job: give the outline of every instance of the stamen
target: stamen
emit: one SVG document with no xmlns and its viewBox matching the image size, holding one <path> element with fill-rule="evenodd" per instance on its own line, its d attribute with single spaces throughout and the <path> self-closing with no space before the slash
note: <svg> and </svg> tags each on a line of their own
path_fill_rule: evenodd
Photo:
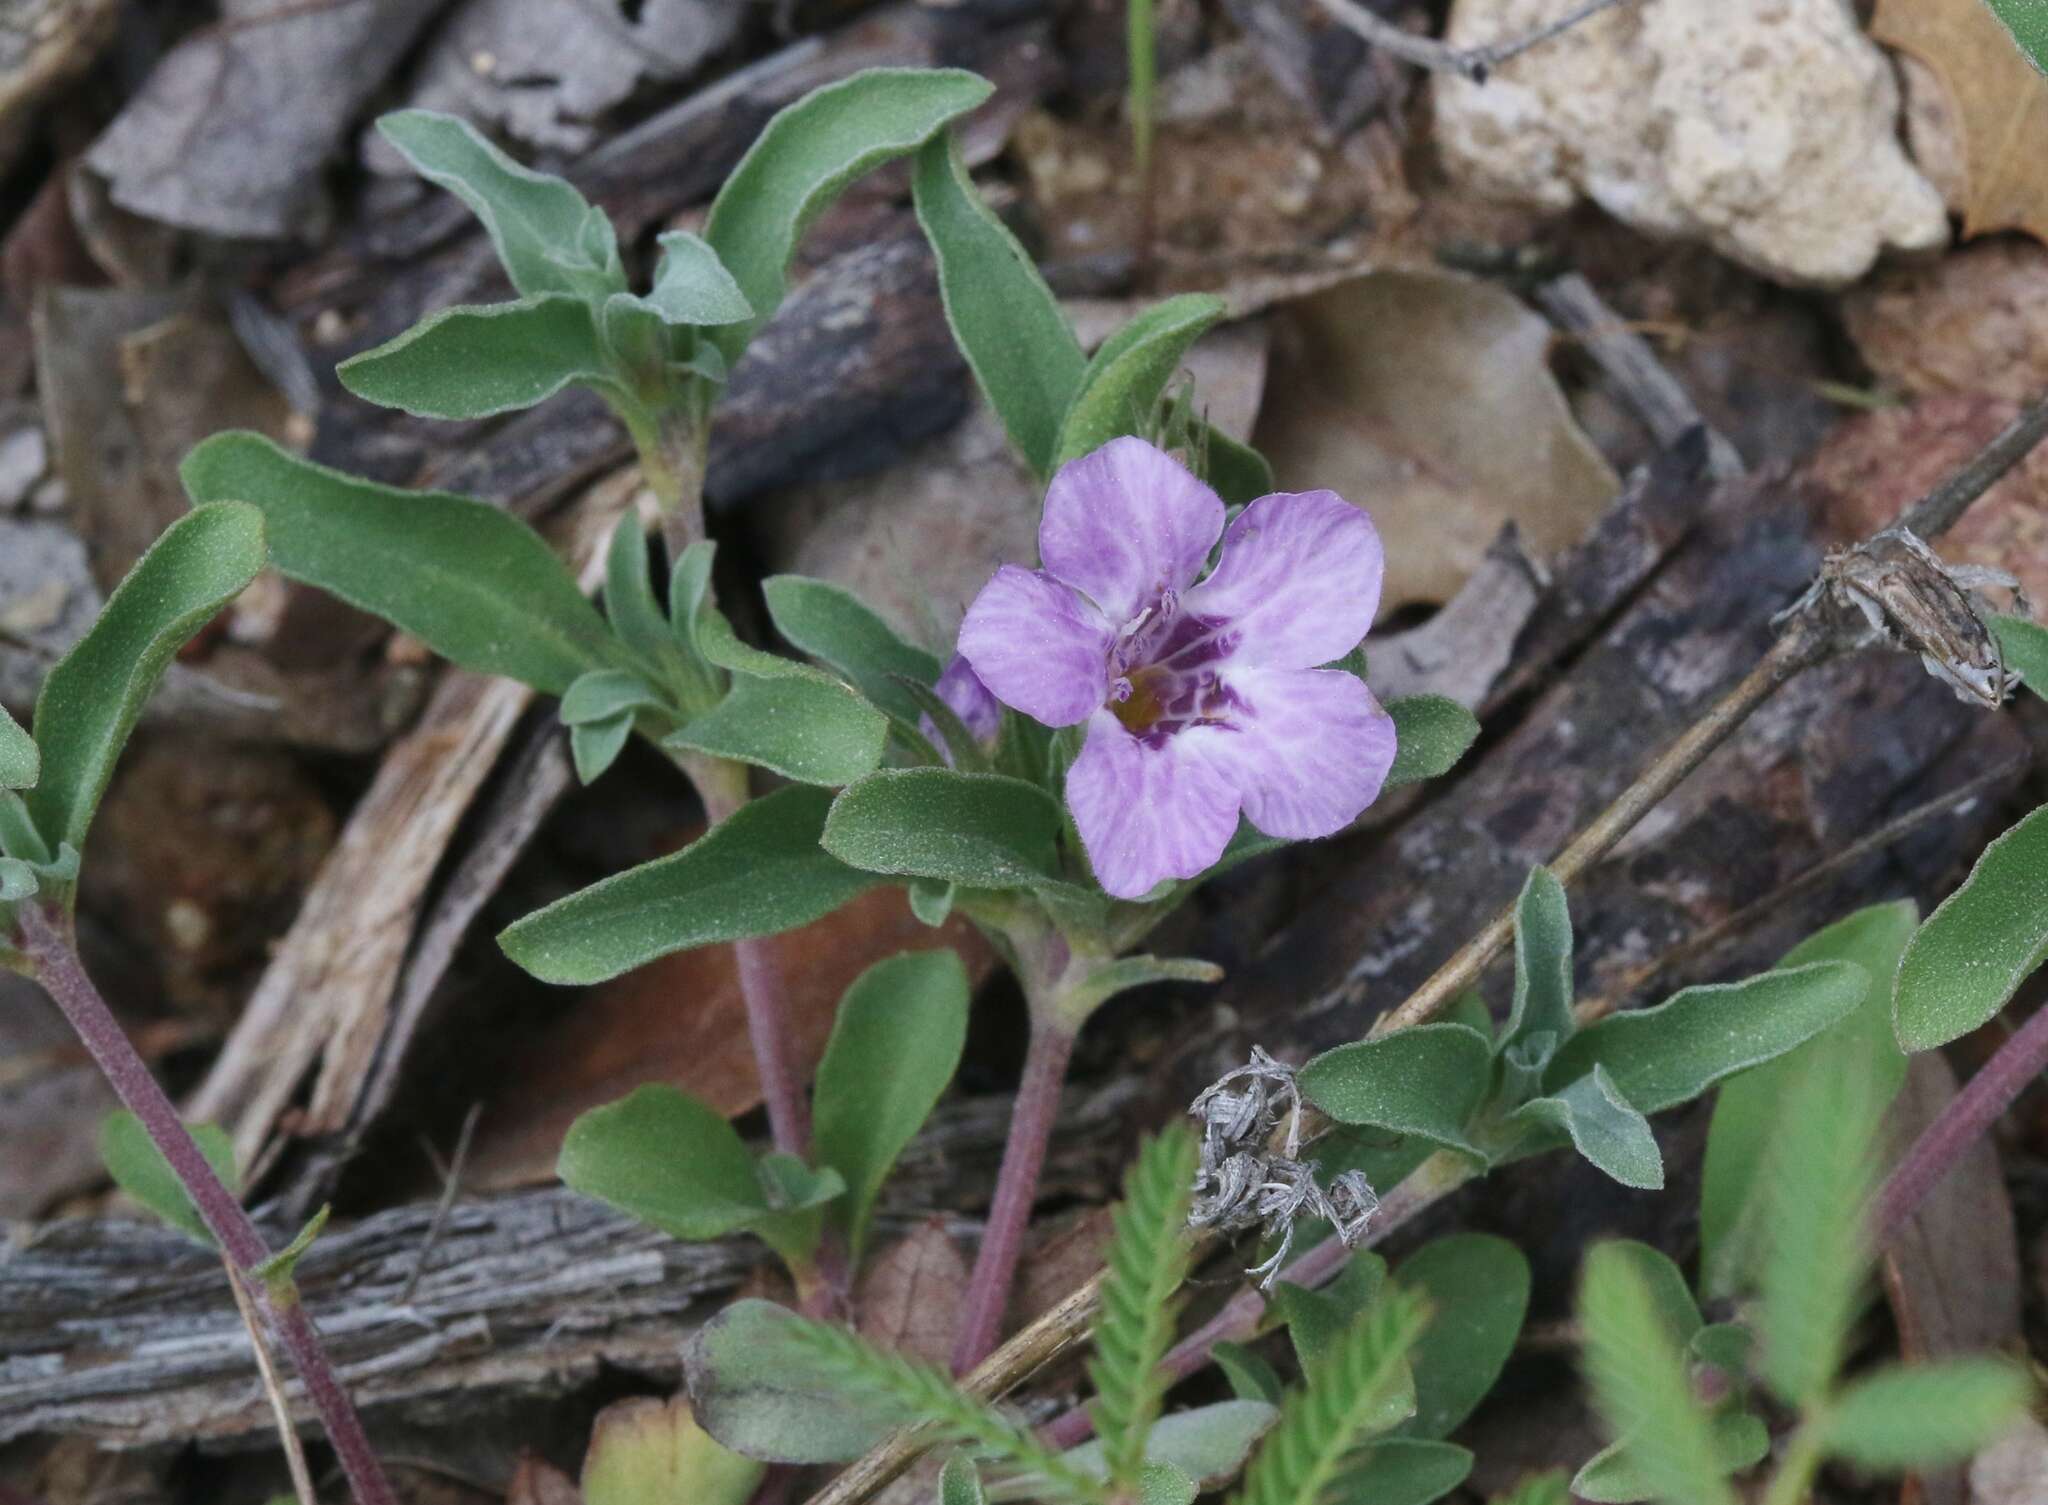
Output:
<svg viewBox="0 0 2048 1505">
<path fill-rule="evenodd" d="M 1110 695 L 1112 700 L 1120 703 L 1128 701 L 1133 693 L 1133 686 L 1131 680 L 1126 677 L 1120 676 L 1113 680 L 1110 686 Z"/>
</svg>

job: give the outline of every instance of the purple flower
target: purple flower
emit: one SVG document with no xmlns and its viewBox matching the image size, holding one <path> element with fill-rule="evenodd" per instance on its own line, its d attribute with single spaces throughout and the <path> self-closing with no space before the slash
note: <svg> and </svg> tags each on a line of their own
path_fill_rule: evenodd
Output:
<svg viewBox="0 0 2048 1505">
<path fill-rule="evenodd" d="M 1117 898 L 1141 897 L 1163 879 L 1195 877 L 1219 859 L 1242 814 L 1267 835 L 1289 839 L 1320 838 L 1342 829 L 1376 798 L 1396 753 L 1394 724 L 1363 683 L 1349 672 L 1318 668 L 1344 656 L 1364 637 L 1377 607 L 1383 571 L 1382 545 L 1368 516 L 1329 491 L 1269 495 L 1253 502 L 1224 530 L 1225 507 L 1217 495 L 1164 452 L 1137 438 L 1120 438 L 1060 469 L 1049 487 L 1039 533 L 1042 570 L 1002 566 L 967 610 L 958 649 L 995 698 L 1050 726 L 1087 725 L 1086 742 L 1067 777 L 1066 799 L 1102 887 Z M 1224 546 L 1217 568 L 1196 582 L 1220 533 Z"/>
<path fill-rule="evenodd" d="M 933 689 L 938 698 L 957 715 L 968 733 L 985 748 L 992 746 L 1000 730 L 1002 707 L 978 677 L 964 656 L 955 652 L 934 684 Z M 953 762 L 952 752 L 930 715 L 920 715 L 918 726 L 919 730 L 949 767 Z"/>
</svg>

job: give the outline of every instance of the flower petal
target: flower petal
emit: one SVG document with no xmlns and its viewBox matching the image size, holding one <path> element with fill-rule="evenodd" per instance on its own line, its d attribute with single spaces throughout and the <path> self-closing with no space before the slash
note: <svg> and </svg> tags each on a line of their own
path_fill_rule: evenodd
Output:
<svg viewBox="0 0 2048 1505">
<path fill-rule="evenodd" d="M 1135 900 L 1165 879 L 1195 877 L 1215 863 L 1237 828 L 1238 796 L 1225 774 L 1200 756 L 1188 757 L 1184 737 L 1170 736 L 1155 742 L 1134 737 L 1108 710 L 1100 710 L 1090 719 L 1086 744 L 1066 776 L 1066 799 L 1100 885 L 1112 896 Z"/>
<path fill-rule="evenodd" d="M 1383 548 L 1370 517 L 1329 490 L 1265 496 L 1251 503 L 1228 527 L 1218 568 L 1186 597 L 1187 610 L 1227 622 L 1236 641 L 1232 656 L 1239 662 L 1275 669 L 1310 669 L 1343 657 L 1365 636 L 1378 606 L 1383 574 Z"/>
<path fill-rule="evenodd" d="M 1103 705 L 1108 695 L 1107 659 L 1114 635 L 1098 614 L 1072 590 L 1046 574 L 1004 564 L 969 606 L 958 636 L 958 650 L 994 697 L 1051 727 L 1077 724 Z"/>
<path fill-rule="evenodd" d="M 1169 590 L 1184 590 L 1194 581 L 1223 527 L 1225 508 L 1216 494 L 1166 453 L 1136 437 L 1121 437 L 1060 468 L 1049 485 L 1039 532 L 1040 561 L 1047 572 L 1088 595 L 1115 627 L 1122 627 Z"/>
<path fill-rule="evenodd" d="M 985 749 L 993 745 L 1000 731 L 1002 710 L 1000 704 L 981 681 L 965 657 L 957 652 L 950 659 L 932 687 L 939 700 L 957 715 L 970 736 Z M 918 729 L 948 766 L 952 766 L 952 754 L 932 717 L 927 714 L 919 716 Z"/>
<path fill-rule="evenodd" d="M 1192 725 L 1174 738 L 1230 781 L 1242 800 L 1244 814 L 1263 834 L 1288 839 L 1307 839 L 1331 835 L 1347 826 L 1378 796 L 1396 754 L 1394 723 L 1363 682 L 1348 672 L 1337 670 L 1283 670 L 1233 668 L 1226 681 L 1239 704 L 1229 724 Z"/>
</svg>

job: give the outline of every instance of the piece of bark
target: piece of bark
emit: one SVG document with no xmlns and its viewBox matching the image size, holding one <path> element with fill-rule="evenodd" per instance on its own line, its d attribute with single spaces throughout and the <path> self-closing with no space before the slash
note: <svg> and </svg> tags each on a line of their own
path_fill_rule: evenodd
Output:
<svg viewBox="0 0 2048 1505">
<path fill-rule="evenodd" d="M 114 201 L 131 212 L 218 237 L 275 239 L 311 231 L 320 219 L 322 171 L 348 127 L 440 6 L 440 0 L 367 0 L 363 3 L 277 6 L 270 0 L 234 0 L 218 23 L 185 39 L 158 63 L 140 90 L 87 154 L 87 164 L 108 181 Z"/>
<path fill-rule="evenodd" d="M 770 1257 L 748 1236 L 685 1245 L 570 1191 L 551 1190 L 456 1202 L 434 1247 L 423 1249 L 436 1206 L 418 1203 L 327 1231 L 296 1268 L 302 1292 L 374 1433 L 381 1425 L 451 1426 L 485 1415 L 511 1395 L 557 1395 L 610 1369 L 673 1384 L 686 1337 Z M 37 1431 L 84 1432 L 114 1446 L 273 1446 L 271 1414 L 255 1378 L 244 1330 L 214 1254 L 157 1225 L 93 1218 L 22 1230 L 0 1265 L 0 1443 Z M 1009 1123 L 1009 1097 L 945 1103 L 909 1148 L 886 1192 L 882 1239 L 935 1212 L 986 1200 Z M 1068 1096 L 1043 1187 L 1045 1196 L 1103 1200 L 1123 1167 L 1125 1118 L 1138 1084 L 1126 1079 Z M 971 1239 L 977 1227 L 947 1211 L 948 1234 Z M 406 1307 L 394 1304 L 424 1254 L 424 1266 Z"/>
</svg>

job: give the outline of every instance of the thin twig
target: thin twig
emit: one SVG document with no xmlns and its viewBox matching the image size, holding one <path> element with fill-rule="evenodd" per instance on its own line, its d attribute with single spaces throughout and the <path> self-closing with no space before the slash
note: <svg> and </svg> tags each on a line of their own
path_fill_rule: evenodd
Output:
<svg viewBox="0 0 2048 1505">
<path fill-rule="evenodd" d="M 447 1218 L 458 1195 L 461 1177 L 483 1106 L 477 1101 L 467 1112 L 449 1163 L 443 1171 L 443 1190 L 411 1271 L 396 1298 L 396 1305 L 402 1308 L 408 1305 L 435 1246 L 443 1233 Z"/>
<path fill-rule="evenodd" d="M 261 1322 L 241 1279 L 224 1255 L 222 1261 L 239 1314 L 249 1335 L 262 1386 L 272 1410 L 295 1493 L 301 1505 L 318 1505 L 318 1499 L 305 1456 Z"/>
<path fill-rule="evenodd" d="M 1930 539 L 1952 527 L 1966 509 L 2009 472 L 2048 435 L 2048 396 L 2041 396 L 2018 415 L 1968 463 L 1907 509 L 1896 522 L 1924 539 Z"/>
<path fill-rule="evenodd" d="M 1587 0 L 1564 16 L 1519 37 L 1471 48 L 1460 48 L 1403 30 L 1352 0 L 1316 0 L 1335 20 L 1369 43 L 1391 55 L 1431 71 L 1457 74 L 1476 84 L 1483 84 L 1497 66 L 1613 7 L 1634 0 Z"/>
</svg>

